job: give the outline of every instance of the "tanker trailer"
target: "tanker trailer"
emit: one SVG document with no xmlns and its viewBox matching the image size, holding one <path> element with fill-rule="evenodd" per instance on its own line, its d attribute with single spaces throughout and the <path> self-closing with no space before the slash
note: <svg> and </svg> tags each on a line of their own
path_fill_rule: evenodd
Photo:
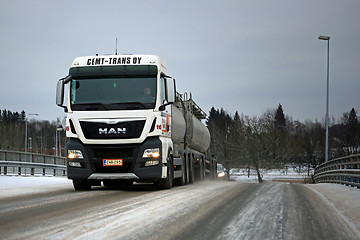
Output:
<svg viewBox="0 0 360 240">
<path fill-rule="evenodd" d="M 177 94 L 177 101 L 172 105 L 173 133 L 172 137 L 174 144 L 174 151 L 181 160 L 180 166 L 181 170 L 181 178 L 177 178 L 180 174 L 176 174 L 175 183 L 182 185 L 194 182 L 195 179 L 202 180 L 205 178 L 206 173 L 210 174 L 213 171 L 211 167 L 206 167 L 209 163 L 210 159 L 205 155 L 210 145 L 210 134 L 208 128 L 200 121 L 206 118 L 206 114 L 201 109 L 193 100 L 191 93 L 189 98 L 187 93 L 183 94 L 184 95 Z"/>
</svg>

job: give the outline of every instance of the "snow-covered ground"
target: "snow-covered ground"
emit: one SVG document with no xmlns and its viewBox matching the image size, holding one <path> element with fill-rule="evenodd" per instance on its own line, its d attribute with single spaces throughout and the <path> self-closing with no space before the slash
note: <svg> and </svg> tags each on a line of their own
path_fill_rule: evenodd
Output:
<svg viewBox="0 0 360 240">
<path fill-rule="evenodd" d="M 301 171 L 298 171 L 298 168 L 287 168 L 289 169 L 271 170 L 262 170 L 261 173 L 262 177 L 265 182 L 278 181 L 292 181 L 300 183 L 305 183 L 307 179 L 312 178 L 308 174 L 306 169 L 301 169 Z M 257 173 L 253 170 L 248 171 L 248 169 L 231 169 L 230 172 L 230 180 L 234 181 L 251 183 L 252 182 L 258 182 Z M 310 174 L 314 173 L 311 169 Z"/>
<path fill-rule="evenodd" d="M 67 184 L 72 182 L 65 177 L 43 177 L 37 176 L 39 177 L 33 176 L 9 176 L 1 175 L 0 178 L 0 190 L 12 188 L 17 188 L 28 187 L 39 186 L 50 185 Z"/>
<path fill-rule="evenodd" d="M 72 189 L 72 182 L 66 177 L 53 177 L 45 176 L 47 177 L 39 176 L 18 176 L 16 175 L 10 176 L 0 175 L 0 199 L 10 197 L 21 195 L 31 194 L 36 193 L 44 193 L 52 191 L 58 188 L 66 188 Z"/>
</svg>

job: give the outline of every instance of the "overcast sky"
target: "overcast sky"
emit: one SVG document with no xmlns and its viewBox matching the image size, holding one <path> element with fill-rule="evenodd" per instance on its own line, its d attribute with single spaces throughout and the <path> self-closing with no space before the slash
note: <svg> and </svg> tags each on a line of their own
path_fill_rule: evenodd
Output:
<svg viewBox="0 0 360 240">
<path fill-rule="evenodd" d="M 281 103 L 286 114 L 297 120 L 323 121 L 325 115 L 326 97 L 326 64 L 327 42 L 318 40 L 318 35 L 330 35 L 330 115 L 337 119 L 353 108 L 359 113 L 360 107 L 360 0 L 303 0 L 299 1 L 277 0 L 251 0 L 213 1 L 209 0 L 155 1 L 146 0 L 96 1 L 0 0 L 0 68 L 1 72 L 0 109 L 39 114 L 37 119 L 54 120 L 65 115 L 62 109 L 55 105 L 55 90 L 57 80 L 67 75 L 73 59 L 78 56 L 115 53 L 115 42 L 118 37 L 118 53 L 151 54 L 160 55 L 166 62 L 171 75 L 177 79 L 178 92 L 192 92 L 194 100 L 208 113 L 211 107 L 223 108 L 233 115 L 236 111 L 251 116 L 259 116 L 269 109 L 274 109 Z"/>
</svg>

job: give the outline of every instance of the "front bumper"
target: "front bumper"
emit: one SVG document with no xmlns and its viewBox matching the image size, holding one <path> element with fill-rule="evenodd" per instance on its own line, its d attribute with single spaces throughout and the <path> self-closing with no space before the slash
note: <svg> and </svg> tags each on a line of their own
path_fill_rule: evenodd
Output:
<svg viewBox="0 0 360 240">
<path fill-rule="evenodd" d="M 159 164 L 152 166 L 145 166 L 145 162 L 152 159 L 142 157 L 145 149 L 154 148 L 162 149 L 162 143 L 158 137 L 147 138 L 143 143 L 139 144 L 106 145 L 84 145 L 77 139 L 70 139 L 67 144 L 67 150 L 80 150 L 83 155 L 83 159 L 68 159 L 67 170 L 69 179 L 88 179 L 97 180 L 120 179 L 127 179 L 151 181 L 155 181 L 161 177 L 162 173 L 161 154 L 159 158 Z M 123 166 L 103 166 L 103 159 L 123 159 Z M 80 162 L 80 167 L 75 167 L 68 164 L 73 161 Z"/>
</svg>

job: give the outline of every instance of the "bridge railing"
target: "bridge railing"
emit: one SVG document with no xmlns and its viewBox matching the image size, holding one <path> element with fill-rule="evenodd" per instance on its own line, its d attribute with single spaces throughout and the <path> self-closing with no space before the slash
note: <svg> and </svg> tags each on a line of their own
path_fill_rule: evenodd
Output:
<svg viewBox="0 0 360 240">
<path fill-rule="evenodd" d="M 360 188 L 360 153 L 355 155 L 351 155 L 331 160 L 316 167 L 314 177 L 315 183 L 333 183 L 349 185 L 355 187 Z"/>
<path fill-rule="evenodd" d="M 29 153 L 14 151 L 0 150 L 0 174 L 8 175 L 10 174 L 23 175 L 21 174 L 28 175 L 26 174 L 35 175 L 39 174 L 44 175 L 66 175 L 66 158 L 57 156 L 41 154 L 33 153 Z"/>
</svg>

